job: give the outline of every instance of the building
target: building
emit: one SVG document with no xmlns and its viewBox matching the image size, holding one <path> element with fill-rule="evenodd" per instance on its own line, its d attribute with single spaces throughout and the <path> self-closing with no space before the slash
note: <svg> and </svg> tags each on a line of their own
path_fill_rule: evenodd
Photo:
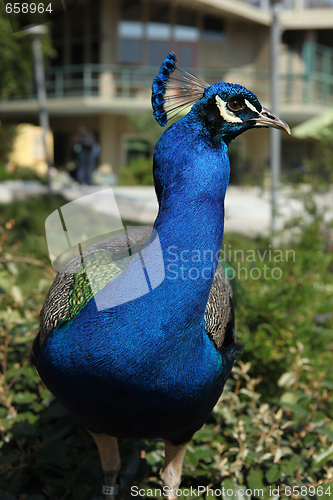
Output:
<svg viewBox="0 0 333 500">
<path fill-rule="evenodd" d="M 149 112 L 151 82 L 165 56 L 170 50 L 174 50 L 181 65 L 210 83 L 221 80 L 243 84 L 256 93 L 263 105 L 270 108 L 269 78 L 271 14 L 267 0 L 113 0 L 82 0 L 77 7 L 52 23 L 52 36 L 57 55 L 47 70 L 48 107 L 50 115 L 50 124 L 54 137 L 54 159 L 57 166 L 63 165 L 70 159 L 70 136 L 81 125 L 86 125 L 97 134 L 101 147 L 101 163 L 114 169 L 127 163 L 135 148 L 145 152 L 145 144 L 128 126 L 128 113 Z M 333 0 L 284 0 L 281 21 L 283 36 L 280 57 L 280 116 L 293 126 L 327 110 L 333 103 Z M 266 128 L 254 133 L 250 131 L 240 137 L 231 150 L 233 170 L 232 181 L 250 173 L 255 180 L 269 162 L 269 133 Z M 37 123 L 37 103 L 34 95 L 22 100 L 15 99 L 0 102 L 0 115 L 18 123 Z M 282 135 L 282 169 L 287 170 L 300 166 L 304 158 L 314 154 L 312 141 L 301 141 Z"/>
</svg>

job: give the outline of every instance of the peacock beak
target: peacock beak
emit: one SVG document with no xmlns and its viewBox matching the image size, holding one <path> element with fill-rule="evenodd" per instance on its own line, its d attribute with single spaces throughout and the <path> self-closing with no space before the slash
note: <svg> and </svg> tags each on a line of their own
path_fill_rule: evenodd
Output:
<svg viewBox="0 0 333 500">
<path fill-rule="evenodd" d="M 271 127 L 274 128 L 284 130 L 285 130 L 290 136 L 291 132 L 289 125 L 283 120 L 278 117 L 270 111 L 267 109 L 263 107 L 261 113 L 260 113 L 258 118 L 254 118 L 253 121 L 255 121 L 255 126 Z"/>
</svg>

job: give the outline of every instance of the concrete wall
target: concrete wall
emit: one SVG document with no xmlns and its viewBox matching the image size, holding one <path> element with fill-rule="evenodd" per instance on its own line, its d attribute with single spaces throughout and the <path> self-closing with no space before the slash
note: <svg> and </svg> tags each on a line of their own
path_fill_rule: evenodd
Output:
<svg viewBox="0 0 333 500">
<path fill-rule="evenodd" d="M 117 115 L 103 114 L 99 116 L 100 143 L 101 147 L 101 153 L 100 162 L 104 169 L 112 169 L 114 172 L 118 166 L 122 163 L 123 159 L 122 148 L 124 135 L 127 131 L 126 121 L 126 117 Z"/>
<path fill-rule="evenodd" d="M 100 13 L 101 17 L 100 21 L 101 29 L 100 54 L 100 64 L 117 64 L 117 25 L 120 14 L 120 4 L 119 0 L 101 0 Z"/>
<path fill-rule="evenodd" d="M 257 168 L 260 169 L 267 165 L 270 157 L 270 144 L 269 129 L 253 129 L 244 133 L 242 137 L 244 138 L 245 146 L 244 150 L 245 150 L 246 159 L 252 164 L 255 169 Z"/>
<path fill-rule="evenodd" d="M 15 169 L 16 166 L 21 167 L 35 168 L 40 175 L 46 174 L 47 168 L 43 138 L 43 133 L 41 127 L 30 124 L 21 124 L 17 126 L 17 135 L 14 142 L 13 147 L 8 159 L 8 167 L 10 171 Z M 51 132 L 47 135 L 47 141 L 48 155 L 51 161 L 53 160 L 53 136 Z"/>
<path fill-rule="evenodd" d="M 218 42 L 206 40 L 200 41 L 199 60 L 199 66 L 205 68 L 210 68 L 214 69 L 219 68 L 223 69 L 234 68 L 266 70 L 269 66 L 269 29 L 264 26 L 249 24 L 242 22 L 227 20 L 225 23 L 225 29 L 226 35 L 224 40 Z"/>
<path fill-rule="evenodd" d="M 242 22 L 232 22 L 230 21 L 227 26 L 227 45 L 226 49 L 228 56 L 228 67 L 248 69 L 267 69 L 269 62 L 267 58 L 260 60 L 259 56 L 262 50 L 262 46 L 267 38 L 268 29 L 266 27 L 249 24 Z M 256 68 L 258 56 L 262 67 Z"/>
</svg>

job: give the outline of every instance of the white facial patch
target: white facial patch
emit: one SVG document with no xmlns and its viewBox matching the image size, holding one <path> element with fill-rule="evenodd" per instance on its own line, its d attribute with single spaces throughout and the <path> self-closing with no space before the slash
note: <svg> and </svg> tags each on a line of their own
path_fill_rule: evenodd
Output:
<svg viewBox="0 0 333 500">
<path fill-rule="evenodd" d="M 259 113 L 257 109 L 246 99 L 245 98 L 245 103 L 248 108 L 256 113 Z"/>
<path fill-rule="evenodd" d="M 220 112 L 221 117 L 226 121 L 228 122 L 239 123 L 243 123 L 243 121 L 232 112 L 231 111 L 227 109 L 226 104 L 218 95 L 215 96 L 216 104 Z"/>
</svg>

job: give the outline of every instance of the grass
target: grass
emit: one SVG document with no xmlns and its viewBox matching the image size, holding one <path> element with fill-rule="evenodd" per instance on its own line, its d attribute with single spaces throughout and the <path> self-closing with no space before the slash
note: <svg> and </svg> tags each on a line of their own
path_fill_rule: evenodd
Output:
<svg viewBox="0 0 333 500">
<path fill-rule="evenodd" d="M 308 225 L 295 221 L 300 229 L 297 239 L 280 248 L 279 261 L 265 239 L 254 240 L 238 235 L 225 236 L 226 259 L 237 273 L 233 283 L 236 305 L 236 327 L 238 340 L 245 343 L 243 355 L 237 363 L 220 401 L 206 424 L 194 437 L 186 454 L 182 488 L 204 486 L 214 490 L 207 498 L 219 498 L 219 490 L 257 489 L 252 498 L 271 498 L 273 489 L 279 489 L 279 494 L 292 498 L 292 487 L 303 486 L 302 499 L 329 498 L 333 493 L 333 411 L 330 393 L 333 387 L 332 352 L 332 321 L 333 262 L 328 229 L 316 213 Z M 0 449 L 0 500 L 91 500 L 99 498 L 103 479 L 97 451 L 89 435 L 62 407 L 51 395 L 27 361 L 27 350 L 38 329 L 39 312 L 54 275 L 48 258 L 43 224 L 48 215 L 66 202 L 60 197 L 43 196 L 16 202 L 0 207 Z M 119 479 L 122 498 L 130 498 L 130 485 L 145 489 L 147 498 L 156 495 L 153 490 L 161 488 L 158 472 L 162 463 L 162 443 L 145 441 L 134 442 L 123 440 L 120 444 L 122 467 Z M 191 497 L 204 498 L 202 492 Z"/>
</svg>

